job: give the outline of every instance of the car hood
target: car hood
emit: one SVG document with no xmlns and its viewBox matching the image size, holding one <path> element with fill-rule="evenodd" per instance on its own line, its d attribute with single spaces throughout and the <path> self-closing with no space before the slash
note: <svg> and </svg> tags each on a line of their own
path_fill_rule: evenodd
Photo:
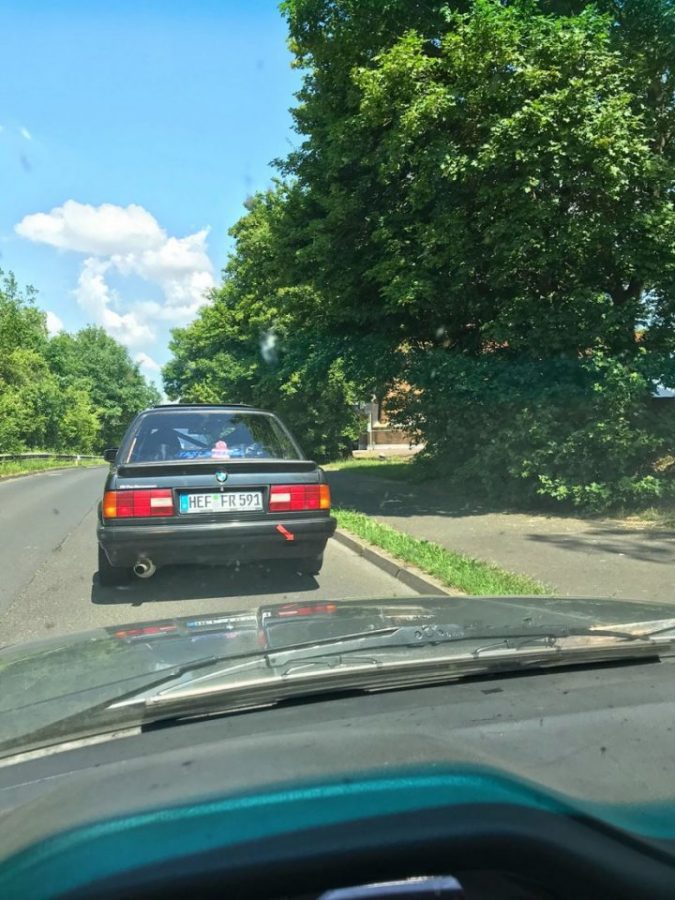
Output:
<svg viewBox="0 0 675 900">
<path fill-rule="evenodd" d="M 67 739 L 83 715 L 165 680 L 167 676 L 198 661 L 223 660 L 320 640 L 331 641 L 385 627 L 416 624 L 452 626 L 498 635 L 513 629 L 614 627 L 671 620 L 674 627 L 673 606 L 610 599 L 519 597 L 449 597 L 445 596 L 361 601 L 311 601 L 263 605 L 235 612 L 223 612 L 144 621 L 13 646 L 0 650 L 0 754 Z"/>
</svg>

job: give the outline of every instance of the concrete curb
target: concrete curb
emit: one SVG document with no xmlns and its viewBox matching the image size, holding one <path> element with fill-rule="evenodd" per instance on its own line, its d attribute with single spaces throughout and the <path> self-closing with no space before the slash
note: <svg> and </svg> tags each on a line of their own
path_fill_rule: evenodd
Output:
<svg viewBox="0 0 675 900">
<path fill-rule="evenodd" d="M 406 564 L 392 556 L 387 552 L 368 543 L 339 528 L 334 532 L 334 539 L 380 569 L 420 594 L 427 595 L 466 596 L 463 592 L 450 588 L 414 566 Z"/>
</svg>

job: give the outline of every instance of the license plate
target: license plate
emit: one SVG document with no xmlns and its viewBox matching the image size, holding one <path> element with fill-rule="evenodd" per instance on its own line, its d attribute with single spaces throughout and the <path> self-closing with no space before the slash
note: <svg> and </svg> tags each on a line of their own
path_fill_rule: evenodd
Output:
<svg viewBox="0 0 675 900">
<path fill-rule="evenodd" d="M 184 494 L 180 496 L 179 509 L 182 514 L 220 512 L 254 511 L 263 509 L 262 492 L 240 491 L 231 491 L 222 493 L 206 493 Z"/>
</svg>

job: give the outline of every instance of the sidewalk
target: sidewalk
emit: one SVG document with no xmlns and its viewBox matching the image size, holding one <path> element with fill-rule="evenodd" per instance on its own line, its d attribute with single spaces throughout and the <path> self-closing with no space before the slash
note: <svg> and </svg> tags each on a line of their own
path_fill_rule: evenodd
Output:
<svg viewBox="0 0 675 900">
<path fill-rule="evenodd" d="M 524 514 L 460 509 L 442 491 L 430 485 L 411 485 L 343 470 L 327 472 L 335 505 L 356 509 L 415 537 L 436 542 L 451 550 L 497 564 L 503 568 L 534 577 L 546 583 L 562 596 L 616 597 L 646 601 L 675 602 L 675 531 L 644 526 L 626 525 L 614 520 Z"/>
</svg>

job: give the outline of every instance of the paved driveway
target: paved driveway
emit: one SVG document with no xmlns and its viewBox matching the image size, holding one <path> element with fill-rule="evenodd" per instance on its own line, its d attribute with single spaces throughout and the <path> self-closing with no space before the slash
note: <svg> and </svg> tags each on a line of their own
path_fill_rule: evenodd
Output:
<svg viewBox="0 0 675 900">
<path fill-rule="evenodd" d="M 557 593 L 566 596 L 606 596 L 675 603 L 675 531 L 627 524 L 612 520 L 523 514 L 461 509 L 441 490 L 426 486 L 415 486 L 343 470 L 328 472 L 336 505 L 347 506 L 369 514 L 415 537 L 434 541 L 452 550 L 495 563 L 504 568 L 532 576 L 552 586 Z"/>
</svg>

